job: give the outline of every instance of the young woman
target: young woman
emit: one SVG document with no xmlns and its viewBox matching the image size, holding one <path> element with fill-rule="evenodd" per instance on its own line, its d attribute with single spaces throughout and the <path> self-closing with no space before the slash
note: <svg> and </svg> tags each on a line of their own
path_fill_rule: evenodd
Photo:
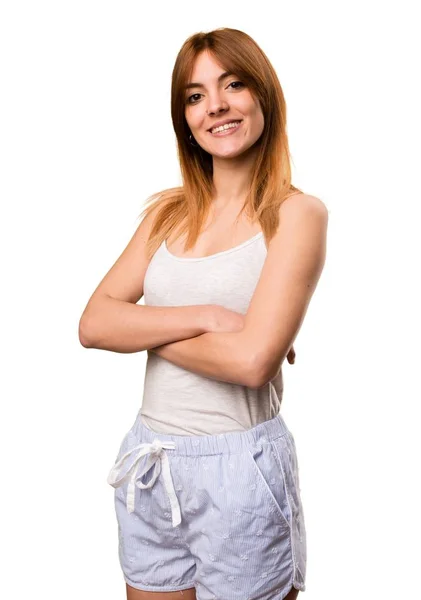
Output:
<svg viewBox="0 0 421 600">
<path fill-rule="evenodd" d="M 293 600 L 305 587 L 306 559 L 306 533 L 302 508 L 295 441 L 280 412 L 283 391 L 282 362 L 294 362 L 293 345 L 324 266 L 328 215 L 323 201 L 292 186 L 286 124 L 286 105 L 278 78 L 266 55 L 248 35 L 236 29 L 221 28 L 207 33 L 197 33 L 186 40 L 177 57 L 173 72 L 171 107 L 184 186 L 155 194 L 130 242 L 91 297 L 80 322 L 80 342 L 85 346 L 121 352 L 148 351 L 142 406 L 122 442 L 107 482 L 114 486 L 119 535 L 119 558 L 126 584 L 128 600 L 154 599 L 215 600 Z M 144 296 L 145 306 L 135 304 Z"/>
</svg>

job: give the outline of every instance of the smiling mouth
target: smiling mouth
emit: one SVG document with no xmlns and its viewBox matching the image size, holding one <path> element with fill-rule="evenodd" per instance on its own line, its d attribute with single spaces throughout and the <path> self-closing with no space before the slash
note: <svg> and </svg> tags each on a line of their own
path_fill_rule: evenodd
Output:
<svg viewBox="0 0 421 600">
<path fill-rule="evenodd" d="M 235 126 L 228 124 L 229 126 L 218 130 L 214 132 L 211 129 L 207 131 L 212 134 L 214 136 L 224 136 L 234 132 L 238 130 L 238 129 L 241 125 L 243 121 L 241 120 L 237 120 L 232 122 L 236 125 Z"/>
</svg>

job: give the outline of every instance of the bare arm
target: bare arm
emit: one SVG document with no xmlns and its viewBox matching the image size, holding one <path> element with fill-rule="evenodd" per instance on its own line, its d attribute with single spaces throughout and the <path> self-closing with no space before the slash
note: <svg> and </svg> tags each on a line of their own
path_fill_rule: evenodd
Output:
<svg viewBox="0 0 421 600">
<path fill-rule="evenodd" d="M 150 350 L 163 358 L 183 368 L 197 373 L 206 377 L 252 388 L 261 387 L 264 383 L 255 384 L 257 377 L 257 357 L 253 357 L 252 353 L 248 352 L 242 333 L 238 334 L 239 329 L 236 324 L 231 326 L 228 322 L 226 331 L 209 331 L 197 337 L 163 345 Z M 288 363 L 295 364 L 295 351 L 292 345 L 287 354 Z M 278 375 L 283 364 L 279 364 L 276 375 Z M 239 316 L 239 313 L 232 312 L 235 317 Z M 275 390 L 280 393 L 279 388 Z"/>
<path fill-rule="evenodd" d="M 94 291 L 85 308 L 79 322 L 79 339 L 83 347 L 103 349 L 124 353 L 130 353 L 144 350 L 163 344 L 197 336 L 207 331 L 209 313 L 209 305 L 181 306 L 177 307 L 137 305 L 137 303 L 144 295 L 144 278 L 150 261 L 147 255 L 146 248 L 156 212 L 154 208 L 141 222 L 124 250 Z"/>
<path fill-rule="evenodd" d="M 202 305 L 171 307 L 163 306 L 147 306 L 135 304 L 107 296 L 97 296 L 87 308 L 79 327 L 79 337 L 83 347 L 101 349 L 123 353 L 132 353 L 152 348 L 164 344 L 197 336 L 207 331 L 209 314 L 209 305 Z"/>
<path fill-rule="evenodd" d="M 208 332 L 194 338 L 163 345 L 151 350 L 161 357 L 181 367 L 210 378 L 235 384 L 249 386 L 250 380 L 254 381 L 256 377 L 250 377 L 250 373 L 253 372 L 253 357 L 248 354 L 241 342 L 241 332 Z"/>
<path fill-rule="evenodd" d="M 239 385 L 249 385 L 249 374 L 253 367 L 253 356 L 241 342 L 245 319 L 244 315 L 218 305 L 209 305 L 209 328 L 207 332 L 194 338 L 188 339 L 167 344 L 151 349 L 151 351 L 181 367 L 207 377 L 218 380 Z"/>
<path fill-rule="evenodd" d="M 209 377 L 256 388 L 263 386 L 278 374 L 284 360 L 291 352 L 293 342 L 297 335 L 320 276 L 325 258 L 327 219 L 327 209 L 319 199 L 303 194 L 297 203 L 285 205 L 279 229 L 270 244 L 263 270 L 250 303 L 241 332 L 206 333 L 195 338 L 158 347 L 152 351 L 177 365 Z"/>
</svg>

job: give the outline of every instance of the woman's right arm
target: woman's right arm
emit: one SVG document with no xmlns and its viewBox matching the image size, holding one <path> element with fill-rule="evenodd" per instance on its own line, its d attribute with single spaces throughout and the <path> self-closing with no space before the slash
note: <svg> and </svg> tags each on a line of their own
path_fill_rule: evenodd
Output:
<svg viewBox="0 0 421 600">
<path fill-rule="evenodd" d="M 155 215 L 154 209 L 139 225 L 125 249 L 94 291 L 79 321 L 79 340 L 84 347 L 101 349 L 124 353 L 131 353 L 149 349 L 165 344 L 197 336 L 207 332 L 213 323 L 213 305 L 178 306 L 174 307 L 138 305 L 137 302 L 142 298 L 144 278 L 149 262 L 146 255 L 146 245 Z"/>
</svg>

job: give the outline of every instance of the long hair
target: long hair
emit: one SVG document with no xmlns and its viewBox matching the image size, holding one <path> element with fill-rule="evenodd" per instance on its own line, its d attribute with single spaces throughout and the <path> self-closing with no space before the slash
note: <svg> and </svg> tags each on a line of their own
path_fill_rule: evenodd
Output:
<svg viewBox="0 0 421 600">
<path fill-rule="evenodd" d="M 229 28 L 219 28 L 208 33 L 200 32 L 193 35 L 186 40 L 178 53 L 172 73 L 171 96 L 171 117 L 177 141 L 177 150 L 183 186 L 166 189 L 148 197 L 140 216 L 147 216 L 152 210 L 157 209 L 146 247 L 149 260 L 164 240 L 168 238 L 173 231 L 179 229 L 177 238 L 187 231 L 185 252 L 194 246 L 204 224 L 212 203 L 212 197 L 214 190 L 212 156 L 198 145 L 194 147 L 189 140 L 190 131 L 185 116 L 185 87 L 192 73 L 196 57 L 203 51 L 208 51 L 221 67 L 234 73 L 247 86 L 254 98 L 259 100 L 264 118 L 264 129 L 258 141 L 258 151 L 252 171 L 250 188 L 241 211 L 245 210 L 248 217 L 252 222 L 258 221 L 267 242 L 273 237 L 279 225 L 279 207 L 284 200 L 294 193 L 303 192 L 291 184 L 290 154 L 286 126 L 286 104 L 281 86 L 275 71 L 266 55 L 251 37 L 240 30 Z"/>
</svg>

